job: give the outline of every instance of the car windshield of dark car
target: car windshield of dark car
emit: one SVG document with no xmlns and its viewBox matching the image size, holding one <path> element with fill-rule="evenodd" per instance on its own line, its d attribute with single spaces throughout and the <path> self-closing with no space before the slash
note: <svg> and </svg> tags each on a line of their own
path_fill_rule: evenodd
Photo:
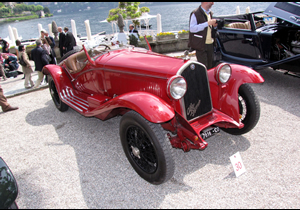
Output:
<svg viewBox="0 0 300 210">
<path fill-rule="evenodd" d="M 224 22 L 224 28 L 229 29 L 238 29 L 247 30 L 251 30 L 251 27 L 250 18 L 249 14 L 241 14 L 243 15 L 227 16 L 223 18 L 222 18 Z"/>
<path fill-rule="evenodd" d="M 228 29 L 241 30 L 246 30 L 250 31 L 251 30 L 255 30 L 265 25 L 267 20 L 268 24 L 270 22 L 274 22 L 274 18 L 266 15 L 261 12 L 255 12 L 257 13 L 250 14 L 246 14 L 231 16 L 222 17 L 224 28 Z M 250 23 L 254 21 L 255 26 L 256 27 L 252 28 L 254 26 Z"/>
<path fill-rule="evenodd" d="M 299 15 L 300 13 L 300 9 L 299 11 L 300 6 L 300 2 L 277 2 L 275 5 L 275 7 L 289 13 Z"/>
</svg>

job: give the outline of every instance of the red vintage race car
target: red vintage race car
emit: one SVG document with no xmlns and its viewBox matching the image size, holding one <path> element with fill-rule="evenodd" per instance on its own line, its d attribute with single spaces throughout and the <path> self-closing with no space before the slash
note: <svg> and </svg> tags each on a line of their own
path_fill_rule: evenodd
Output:
<svg viewBox="0 0 300 210">
<path fill-rule="evenodd" d="M 102 44 L 94 48 L 86 49 L 84 45 L 80 52 L 72 51 L 65 55 L 59 65 L 48 65 L 44 67 L 43 72 L 48 75 L 50 93 L 57 109 L 63 112 L 70 107 L 86 117 L 94 117 L 104 120 L 121 115 L 119 134 L 124 152 L 135 171 L 148 182 L 158 185 L 167 181 L 174 175 L 174 162 L 172 152 L 172 147 L 182 149 L 186 152 L 192 149 L 204 150 L 207 146 L 205 139 L 218 132 L 220 128 L 233 135 L 240 135 L 250 131 L 258 122 L 260 115 L 260 106 L 257 97 L 248 83 L 261 83 L 265 80 L 255 71 L 247 67 L 235 64 L 230 64 L 223 63 L 214 68 L 207 70 L 203 64 L 189 59 L 171 57 L 153 52 L 148 44 L 149 50 L 130 46 L 114 49 Z"/>
</svg>

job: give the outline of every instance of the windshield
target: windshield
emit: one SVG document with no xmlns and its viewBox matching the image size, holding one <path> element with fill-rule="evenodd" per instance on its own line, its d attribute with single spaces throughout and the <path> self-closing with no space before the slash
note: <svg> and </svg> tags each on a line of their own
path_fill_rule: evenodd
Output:
<svg viewBox="0 0 300 210">
<path fill-rule="evenodd" d="M 275 3 L 271 3 L 264 13 L 268 15 L 276 17 L 288 22 L 289 22 L 298 26 L 300 26 L 300 3 L 298 2 L 273 2 Z"/>
<path fill-rule="evenodd" d="M 105 44 L 101 44 L 99 45 L 89 49 L 87 49 L 87 51 L 91 59 L 94 61 L 100 56 L 107 52 L 109 52 L 107 51 L 111 48 L 107 45 Z"/>
</svg>

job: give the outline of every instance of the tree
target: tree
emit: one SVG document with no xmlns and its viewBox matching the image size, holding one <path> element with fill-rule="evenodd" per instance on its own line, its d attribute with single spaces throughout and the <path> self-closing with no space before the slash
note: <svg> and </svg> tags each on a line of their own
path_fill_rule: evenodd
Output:
<svg viewBox="0 0 300 210">
<path fill-rule="evenodd" d="M 45 14 L 49 14 L 50 13 L 50 9 L 47 7 L 45 7 L 43 11 L 44 11 Z"/>
<path fill-rule="evenodd" d="M 132 19 L 140 17 L 143 12 L 150 12 L 150 10 L 148 7 L 144 7 L 140 8 L 139 7 L 140 2 L 119 2 L 118 7 L 114 9 L 111 9 L 109 12 L 108 18 L 106 19 L 108 22 L 117 21 L 118 19 L 118 14 L 121 14 L 124 19 Z M 135 26 L 140 25 L 140 21 L 136 20 L 134 20 L 132 21 Z"/>
<path fill-rule="evenodd" d="M 43 6 L 39 5 L 38 5 L 34 7 L 34 10 L 35 12 L 43 10 Z"/>
<path fill-rule="evenodd" d="M 35 7 L 34 5 L 27 5 L 27 9 L 25 10 L 30 11 L 34 11 Z"/>
<path fill-rule="evenodd" d="M 13 11 L 15 14 L 19 14 L 23 12 L 25 9 L 24 5 L 22 4 L 16 4 L 13 9 Z"/>
<path fill-rule="evenodd" d="M 0 16 L 3 17 L 9 15 L 10 11 L 10 9 L 6 7 L 2 7 L 0 10 Z"/>
</svg>

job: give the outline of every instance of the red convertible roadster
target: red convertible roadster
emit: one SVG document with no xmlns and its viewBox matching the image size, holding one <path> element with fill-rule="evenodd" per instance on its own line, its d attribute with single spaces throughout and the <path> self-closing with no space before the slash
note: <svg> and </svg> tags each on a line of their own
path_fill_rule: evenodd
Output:
<svg viewBox="0 0 300 210">
<path fill-rule="evenodd" d="M 57 109 L 63 112 L 70 107 L 86 117 L 94 117 L 104 120 L 121 115 L 119 134 L 124 152 L 135 171 L 145 180 L 156 185 L 166 182 L 174 175 L 174 162 L 172 154 L 172 147 L 182 149 L 186 152 L 192 149 L 204 150 L 208 145 L 205 139 L 220 131 L 219 128 L 233 135 L 240 135 L 248 132 L 256 126 L 260 116 L 260 107 L 259 102 L 249 83 L 261 83 L 265 80 L 255 71 L 247 67 L 235 64 L 222 63 L 214 68 L 207 70 L 203 64 L 186 58 L 176 58 L 152 52 L 148 43 L 149 50 L 130 46 L 114 49 L 102 44 L 94 48 L 86 49 L 84 45 L 80 52 L 71 51 L 63 57 L 59 65 L 48 65 L 44 67 L 43 72 L 48 75 L 50 93 Z"/>
</svg>

